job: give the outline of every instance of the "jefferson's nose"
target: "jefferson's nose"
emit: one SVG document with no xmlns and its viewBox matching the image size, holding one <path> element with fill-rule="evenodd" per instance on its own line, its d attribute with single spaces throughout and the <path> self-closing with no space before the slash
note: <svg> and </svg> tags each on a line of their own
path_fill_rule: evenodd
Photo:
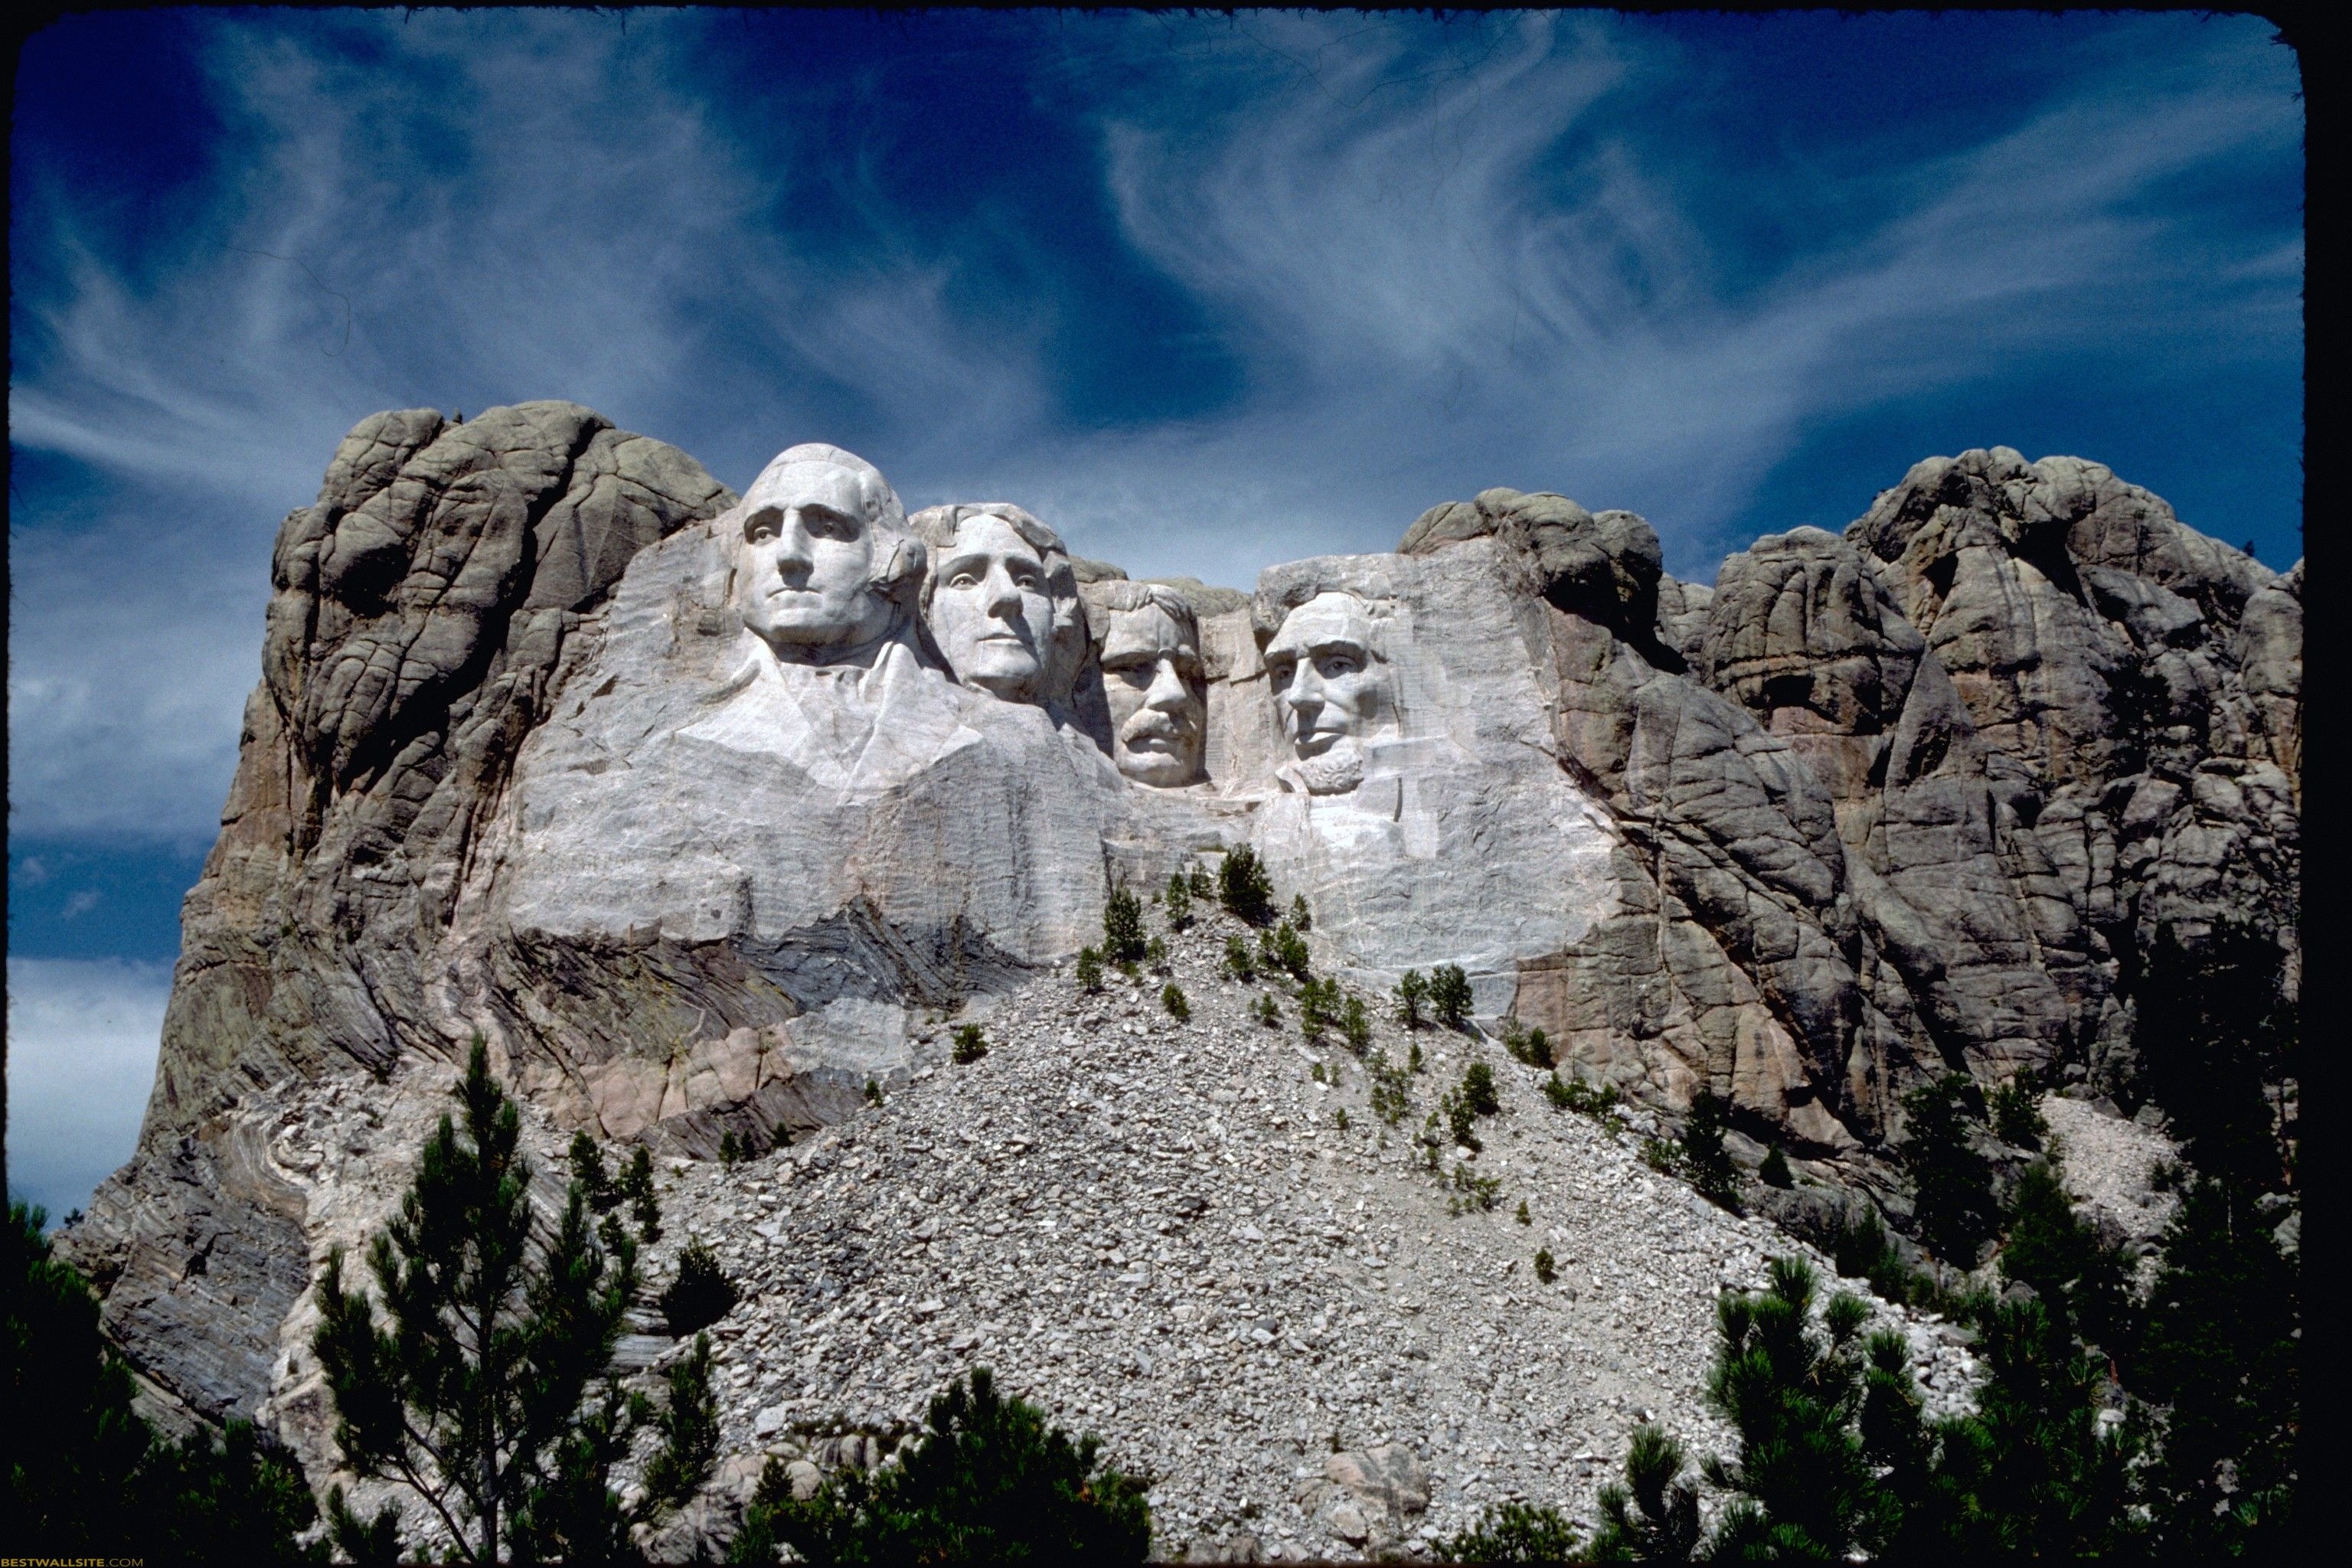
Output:
<svg viewBox="0 0 2352 1568">
<path fill-rule="evenodd" d="M 989 613 L 1009 618 L 1017 617 L 1021 607 L 1022 598 L 1021 592 L 1001 563 L 992 564 L 984 582 L 985 595 L 985 607 Z"/>
</svg>

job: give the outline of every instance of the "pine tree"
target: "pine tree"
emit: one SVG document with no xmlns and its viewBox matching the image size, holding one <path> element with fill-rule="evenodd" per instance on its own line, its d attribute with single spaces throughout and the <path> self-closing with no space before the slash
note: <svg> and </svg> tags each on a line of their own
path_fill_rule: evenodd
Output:
<svg viewBox="0 0 2352 1568">
<path fill-rule="evenodd" d="M 1765 1556 L 1829 1562 L 1881 1544 L 1900 1524 L 1899 1503 L 1877 1479 L 1884 1458 L 1868 1451 L 1857 1427 L 1864 1398 L 1864 1350 L 1900 1356 L 1900 1344 L 1856 1344 L 1867 1311 L 1858 1298 L 1842 1293 L 1831 1300 L 1817 1332 L 1808 1320 L 1817 1284 L 1810 1268 L 1794 1258 L 1780 1258 L 1769 1264 L 1770 1287 L 1761 1293 L 1727 1293 L 1717 1301 L 1720 1346 L 1707 1387 L 1709 1402 L 1733 1424 L 1741 1443 L 1738 1461 L 1710 1460 L 1705 1469 L 1710 1483 L 1740 1495 L 1719 1519 L 1709 1555 L 1734 1558 Z"/>
<path fill-rule="evenodd" d="M 1507 1501 L 1488 1508 L 1476 1525 L 1444 1541 L 1436 1548 L 1441 1561 L 1454 1563 L 1537 1563 L 1573 1562 L 1579 1537 L 1574 1525 L 1555 1508 Z"/>
<path fill-rule="evenodd" d="M 1181 931 L 1190 924 L 1192 917 L 1190 884 L 1181 872 L 1171 873 L 1164 895 L 1164 908 L 1171 930 Z"/>
<path fill-rule="evenodd" d="M 1682 1168 L 1695 1188 L 1711 1201 L 1727 1208 L 1734 1205 L 1737 1187 L 1737 1171 L 1723 1141 L 1727 1125 L 1727 1103 L 1708 1089 L 1701 1089 L 1695 1097 L 1678 1141 Z"/>
<path fill-rule="evenodd" d="M 1593 1542 L 1590 1555 L 1594 1561 L 1691 1562 L 1701 1540 L 1697 1487 L 1694 1480 L 1682 1479 L 1687 1458 L 1680 1444 L 1660 1428 L 1645 1423 L 1633 1434 L 1624 1468 L 1625 1484 L 1610 1483 L 1601 1489 L 1598 1500 L 1605 1525 Z"/>
<path fill-rule="evenodd" d="M 2119 1354 L 2127 1352 L 2131 1306 L 2127 1263 L 2120 1249 L 2103 1246 L 2095 1228 L 2078 1219 L 2055 1170 L 2047 1162 L 2038 1162 L 2021 1173 L 2009 1203 L 2009 1223 L 1999 1262 L 2004 1281 L 2030 1287 L 2044 1304 L 2060 1336 L 2075 1336 Z"/>
<path fill-rule="evenodd" d="M 337 1410 L 336 1442 L 350 1469 L 405 1486 L 432 1508 L 450 1534 L 458 1559 L 487 1565 L 507 1555 L 578 1561 L 623 1552 L 630 1521 L 605 1480 L 643 1413 L 643 1401 L 626 1398 L 610 1372 L 613 1348 L 635 1282 L 635 1249 L 625 1243 L 609 1257 L 591 1233 L 583 1186 L 573 1184 L 551 1237 L 532 1249 L 528 1164 L 519 1152 L 520 1115 L 488 1072 L 486 1048 L 478 1036 L 457 1097 L 465 1125 L 445 1114 L 397 1215 L 369 1247 L 369 1266 L 381 1302 L 343 1287 L 344 1253 L 333 1250 L 317 1290 L 322 1320 L 311 1342 Z M 365 1527 L 336 1498 L 339 1542 L 356 1555 Z M 630 1174 L 649 1198 L 650 1167 L 642 1147 Z"/>
<path fill-rule="evenodd" d="M 1457 965 L 1439 965 L 1433 972 L 1429 987 L 1429 1001 L 1437 1018 L 1449 1028 L 1460 1029 L 1465 1026 L 1473 1002 L 1472 993 L 1465 973 Z"/>
<path fill-rule="evenodd" d="M 1246 846 L 1238 846 L 1227 852 L 1219 868 L 1218 893 L 1221 903 L 1227 910 L 1252 926 L 1264 927 L 1274 920 L 1274 894 L 1271 879 L 1255 851 Z"/>
<path fill-rule="evenodd" d="M 319 1513 L 298 1465 L 246 1422 L 233 1420 L 219 1436 L 201 1431 L 178 1443 L 161 1442 L 131 1408 L 131 1373 L 100 1332 L 98 1302 L 77 1270 L 52 1257 L 40 1208 L 12 1201 L 0 1239 L 0 1356 L 5 1356 L 5 1472 L 0 1479 L 0 1525 L 19 1555 L 67 1558 L 109 1556 L 173 1561 L 278 1563 L 324 1560 L 325 1546 L 299 1547 L 294 1539 Z"/>
<path fill-rule="evenodd" d="M 845 1468 L 807 1500 L 796 1500 L 781 1463 L 770 1461 L 730 1556 L 736 1563 L 772 1563 L 781 1543 L 814 1564 L 1037 1561 L 1141 1563 L 1150 1548 L 1150 1517 L 1142 1484 L 1103 1464 L 1097 1438 L 1070 1439 L 1026 1401 L 1002 1397 L 988 1369 L 980 1368 L 931 1400 L 925 1436 L 896 1464 L 871 1474 Z"/>
<path fill-rule="evenodd" d="M 1399 1023 L 1409 1029 L 1420 1029 L 1423 1021 L 1422 1008 L 1428 996 L 1428 983 L 1417 970 L 1408 970 L 1402 978 L 1395 991 L 1398 1005 L 1397 1016 Z"/>
<path fill-rule="evenodd" d="M 2163 1109 L 2191 1164 L 2209 1176 L 2225 1178 L 2252 1194 L 2283 1189 L 2291 1181 L 2281 1115 L 2267 1096 L 2293 1073 L 2298 1034 L 2295 1010 L 2284 995 L 2283 955 L 2274 943 L 2240 923 L 2221 922 L 2194 952 L 2185 948 L 2169 924 L 2159 923 L 2139 968 L 2134 1042 L 2140 1062 L 2138 1089 Z"/>
<path fill-rule="evenodd" d="M 1962 1268 L 1974 1268 L 1983 1246 L 1996 1232 L 1997 1213 L 1990 1165 L 1974 1146 L 1971 1134 L 1981 1128 L 1982 1108 L 1975 1085 L 1964 1075 L 1954 1073 L 1906 1093 L 1902 1100 L 1906 1115 L 1902 1160 L 1914 1185 L 1914 1212 L 1922 1242 L 1939 1258 Z"/>
<path fill-rule="evenodd" d="M 1148 950 L 1139 900 L 1123 884 L 1113 889 L 1107 900 L 1104 918 L 1104 955 L 1113 964 L 1129 964 L 1142 960 Z"/>
<path fill-rule="evenodd" d="M 2146 1397 L 2167 1406 L 2162 1453 L 2151 1477 L 2167 1549 L 2193 1555 L 2274 1552 L 2292 1526 L 2300 1427 L 2299 1309 L 2296 1273 L 2248 1196 L 2221 1180 L 2200 1176 L 2189 1184 L 2162 1240 L 2162 1260 L 2148 1295 L 2147 1320 L 2126 1378 Z"/>
</svg>

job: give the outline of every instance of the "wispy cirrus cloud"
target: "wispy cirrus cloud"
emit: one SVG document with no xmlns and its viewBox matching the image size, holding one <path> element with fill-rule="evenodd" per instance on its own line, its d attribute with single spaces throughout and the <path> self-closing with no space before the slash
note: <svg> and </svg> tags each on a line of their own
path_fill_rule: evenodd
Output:
<svg viewBox="0 0 2352 1568">
<path fill-rule="evenodd" d="M 792 439 L 840 439 L 881 462 L 913 503 L 986 495 L 1024 500 L 1092 555 L 1240 584 L 1276 558 L 1387 547 L 1424 506 L 1495 484 L 1551 488 L 1649 514 L 1686 573 L 1757 527 L 1832 519 L 1759 516 L 1759 488 L 1820 426 L 2012 381 L 2107 376 L 2118 409 L 2146 408 L 2212 366 L 2299 366 L 2300 224 L 2232 193 L 2299 172 L 2299 108 L 2253 27 L 2084 17 L 2000 24 L 2070 66 L 1939 144 L 1807 129 L 1793 100 L 1764 122 L 1709 110 L 1748 38 L 1598 16 L 1502 16 L 1459 23 L 1319 16 L 922 18 L 908 41 L 851 18 L 487 13 L 217 15 L 199 28 L 202 89 L 218 114 L 212 170 L 172 231 L 127 245 L 79 190 L 38 173 L 38 127 L 19 123 L 12 436 L 20 453 L 69 466 L 76 481 L 21 496 L 12 520 L 12 824 L 23 832 L 200 837 L 211 833 L 257 662 L 269 539 L 353 420 L 378 407 L 568 396 L 691 451 L 732 484 Z M 1150 416 L 1097 419 L 1066 388 L 1167 383 Z M 1840 483 L 1855 511 L 1927 447 Z M 1093 338 L 1080 329 L 1164 297 L 1169 320 Z M 970 83 L 1000 79 L 1020 92 L 975 106 Z"/>
</svg>

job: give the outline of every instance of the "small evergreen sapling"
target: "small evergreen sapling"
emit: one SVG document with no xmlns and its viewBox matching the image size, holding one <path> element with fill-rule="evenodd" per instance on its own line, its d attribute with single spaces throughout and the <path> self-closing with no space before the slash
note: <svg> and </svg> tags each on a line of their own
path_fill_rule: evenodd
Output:
<svg viewBox="0 0 2352 1568">
<path fill-rule="evenodd" d="M 1224 971 L 1228 977 L 1242 984 L 1253 983 L 1256 977 L 1256 964 L 1248 942 L 1238 934 L 1231 934 L 1226 939 L 1224 953 Z"/>
<path fill-rule="evenodd" d="M 1179 1023 L 1188 1022 L 1191 1016 L 1188 1000 L 1181 986 L 1171 982 L 1163 987 L 1160 997 L 1164 1008 L 1169 1015 Z"/>
<path fill-rule="evenodd" d="M 1267 1027 L 1278 1027 L 1281 1021 L 1280 1011 L 1271 993 L 1262 993 L 1251 1010 L 1260 1024 Z"/>
<path fill-rule="evenodd" d="M 661 1235 L 659 1206 L 656 1193 L 649 1149 L 641 1144 L 636 1147 L 618 1183 L 619 1195 L 631 1205 L 631 1216 L 637 1228 L 640 1245 L 652 1245 Z"/>
<path fill-rule="evenodd" d="M 1967 1076 L 1956 1072 L 1903 1095 L 1906 1132 L 1901 1158 L 1914 1186 L 1914 1210 L 1921 1241 L 1939 1258 L 1964 1269 L 1975 1267 L 1984 1245 L 1997 1231 L 1997 1213 L 1990 1165 L 1974 1145 L 1973 1135 L 1982 1128 L 1980 1095 Z"/>
<path fill-rule="evenodd" d="M 987 1055 L 988 1049 L 982 1026 L 974 1022 L 957 1026 L 954 1031 L 951 1060 L 958 1065 L 968 1065 L 977 1062 Z"/>
<path fill-rule="evenodd" d="M 1687 1457 L 1679 1443 L 1656 1426 L 1644 1424 L 1633 1433 L 1624 1467 L 1625 1482 L 1604 1485 L 1598 1499 L 1604 1524 L 1594 1542 L 1591 1556 L 1597 1561 L 1685 1562 L 1692 1561 L 1702 1540 L 1696 1480 L 1682 1479 Z"/>
<path fill-rule="evenodd" d="M 1440 1561 L 1474 1563 L 1549 1563 L 1576 1561 L 1579 1534 L 1573 1524 L 1554 1507 L 1506 1502 L 1487 1507 L 1476 1524 L 1439 1543 L 1435 1552 Z"/>
<path fill-rule="evenodd" d="M 1363 1056 L 1370 1047 L 1372 1034 L 1370 1021 L 1365 1005 L 1360 997 L 1350 995 L 1346 999 L 1341 1015 L 1342 1032 L 1349 1048 L 1358 1056 Z"/>
<path fill-rule="evenodd" d="M 1418 1030 L 1423 1023 L 1423 1008 L 1428 998 L 1429 986 L 1426 979 L 1416 970 L 1407 970 L 1401 979 L 1395 992 L 1398 1022 L 1409 1030 Z"/>
<path fill-rule="evenodd" d="M 1089 994 L 1098 994 L 1103 990 L 1104 981 L 1101 952 L 1092 945 L 1081 949 L 1076 960 L 1075 979 L 1081 992 Z"/>
<path fill-rule="evenodd" d="M 1300 933 L 1310 931 L 1313 924 L 1311 913 L 1303 894 L 1295 894 L 1289 909 L 1289 921 Z"/>
<path fill-rule="evenodd" d="M 1447 1027 L 1459 1030 L 1466 1026 L 1473 998 L 1465 972 L 1456 965 L 1439 965 L 1433 973 L 1429 992 L 1429 1002 L 1438 1020 Z"/>
<path fill-rule="evenodd" d="M 1122 884 L 1114 888 L 1107 900 L 1104 919 L 1104 955 L 1114 964 L 1131 964 L 1144 958 L 1148 950 L 1140 905 L 1134 894 Z"/>
<path fill-rule="evenodd" d="M 1991 1103 L 1993 1131 L 2002 1142 L 2018 1149 L 2039 1150 L 2048 1132 L 2047 1124 L 2039 1109 L 2032 1089 L 2022 1078 L 2012 1078 L 1996 1091 Z"/>
<path fill-rule="evenodd" d="M 680 1339 L 719 1321 L 737 1303 L 740 1294 L 706 1243 L 696 1237 L 680 1252 L 677 1277 L 656 1299 L 670 1335 Z"/>
<path fill-rule="evenodd" d="M 1535 1257 L 1533 1263 L 1534 1271 L 1539 1282 L 1548 1285 L 1554 1283 L 1557 1277 L 1557 1266 L 1552 1254 L 1546 1248 L 1539 1248 Z"/>
<path fill-rule="evenodd" d="M 1272 922 L 1274 916 L 1274 895 L 1271 879 L 1254 850 L 1244 845 L 1227 852 L 1220 867 L 1218 896 L 1224 909 L 1252 926 L 1263 927 Z"/>
<path fill-rule="evenodd" d="M 568 1160 L 572 1180 L 580 1184 L 593 1210 L 600 1215 L 610 1212 L 619 1204 L 623 1195 L 614 1185 L 597 1142 L 585 1131 L 574 1133 L 568 1151 Z"/>
<path fill-rule="evenodd" d="M 1723 1141 L 1727 1123 L 1727 1104 L 1710 1089 L 1703 1089 L 1695 1096 L 1679 1141 L 1679 1163 L 1695 1188 L 1712 1202 L 1727 1208 L 1734 1205 L 1737 1184 L 1736 1169 Z"/>
<path fill-rule="evenodd" d="M 1165 912 L 1171 931 L 1181 931 L 1188 927 L 1192 919 L 1191 887 L 1183 873 L 1175 872 L 1171 874 L 1163 897 Z"/>
</svg>

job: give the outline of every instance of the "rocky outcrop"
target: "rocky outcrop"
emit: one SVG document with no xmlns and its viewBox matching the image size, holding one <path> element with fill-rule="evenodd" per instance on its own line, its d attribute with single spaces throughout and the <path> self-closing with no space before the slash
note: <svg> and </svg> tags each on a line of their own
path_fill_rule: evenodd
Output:
<svg viewBox="0 0 2352 1568">
<path fill-rule="evenodd" d="M 578 1128 L 684 1158 L 838 1123 L 944 1060 L 941 1022 L 1046 994 L 1121 880 L 1155 885 L 1248 843 L 1311 910 L 1317 964 L 1376 1000 L 1403 969 L 1462 964 L 1484 1019 L 1543 1026 L 1570 1068 L 1671 1118 L 1703 1087 L 1729 1097 L 1748 1148 L 1779 1142 L 1828 1182 L 1882 1182 L 1905 1089 L 1944 1071 L 2083 1080 L 2129 1100 L 2135 977 L 2160 924 L 2191 952 L 2225 927 L 2251 928 L 2297 985 L 2301 585 L 2181 525 L 2160 501 L 2092 464 L 1994 450 L 1923 463 L 1842 534 L 1797 528 L 1730 557 L 1712 588 L 1674 581 L 1641 517 L 1506 489 L 1432 510 L 1391 552 L 1269 567 L 1250 596 L 1176 580 L 1161 616 L 1108 564 L 1074 560 L 1023 616 L 1129 613 L 1148 668 L 1115 710 L 1130 719 L 1157 700 L 1194 748 L 1164 788 L 1071 712 L 1112 712 L 1104 690 L 1027 702 L 961 682 L 912 621 L 925 560 L 879 474 L 834 448 L 793 448 L 740 502 L 689 458 L 568 404 L 541 403 L 451 426 L 428 410 L 377 415 L 345 439 L 318 500 L 280 531 L 263 662 L 220 839 L 184 911 L 183 952 L 142 1146 L 65 1244 L 105 1286 L 107 1319 L 166 1403 L 214 1418 L 286 1390 L 310 1264 L 376 1212 L 295 1147 L 285 1107 L 379 1080 L 394 1123 L 476 1034 L 553 1138 Z M 827 495 L 818 528 L 863 542 L 848 612 L 884 617 L 814 658 L 784 623 L 814 597 L 780 531 Z M 954 588 L 974 648 L 1000 611 L 977 575 Z M 1410 1510 L 1330 1478 L 1375 1536 Z"/>
</svg>

